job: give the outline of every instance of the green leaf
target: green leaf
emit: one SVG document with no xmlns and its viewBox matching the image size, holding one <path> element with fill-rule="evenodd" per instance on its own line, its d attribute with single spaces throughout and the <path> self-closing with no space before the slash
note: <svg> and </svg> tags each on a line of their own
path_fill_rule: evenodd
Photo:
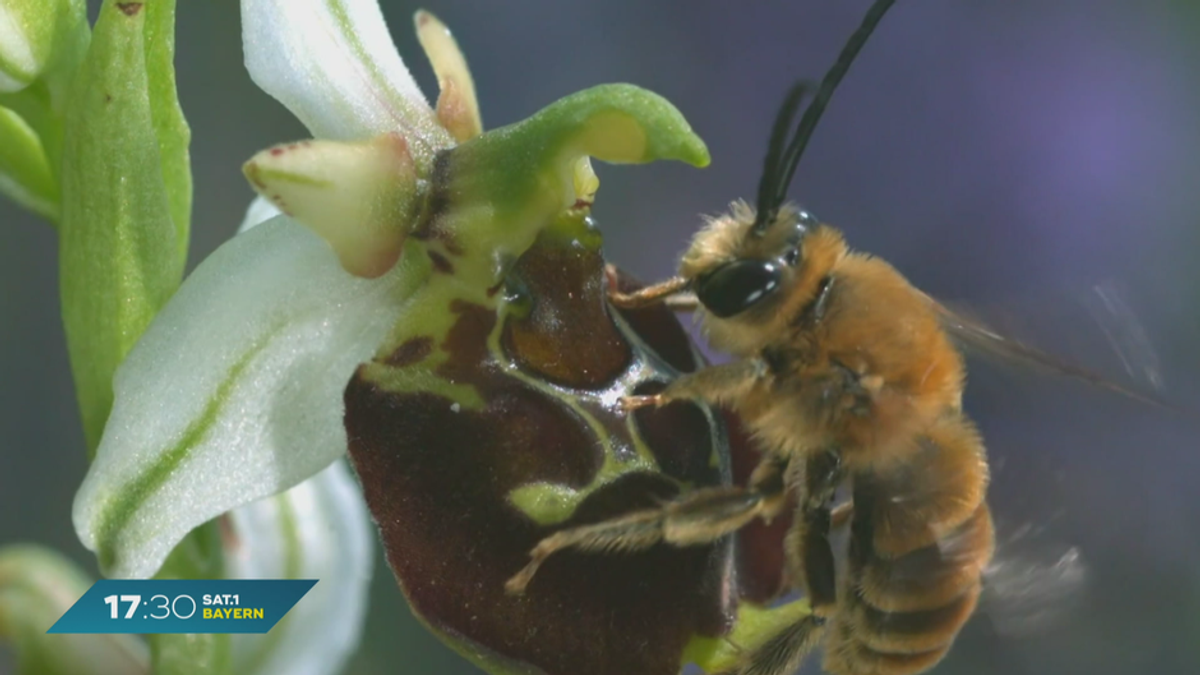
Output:
<svg viewBox="0 0 1200 675">
<path fill-rule="evenodd" d="M 40 139 L 19 114 L 0 105 L 0 193 L 5 194 L 19 204 L 53 222 L 57 222 L 59 213 L 57 183 L 53 176 Z"/>
<path fill-rule="evenodd" d="M 148 660 L 145 644 L 133 637 L 126 635 L 49 635 L 45 632 L 91 586 L 92 581 L 70 561 L 52 550 L 30 545 L 16 545 L 0 549 L 0 638 L 11 643 L 16 653 L 19 673 L 46 675 L 129 675 L 147 672 Z"/>
<path fill-rule="evenodd" d="M 63 318 L 89 452 L 92 456 L 112 404 L 112 375 L 155 314 L 177 288 L 182 277 L 191 189 L 187 154 L 187 131 L 179 112 L 170 65 L 173 54 L 173 0 L 157 0 L 145 3 L 104 2 L 91 43 L 72 90 L 66 120 L 63 154 L 60 271 Z"/>
</svg>

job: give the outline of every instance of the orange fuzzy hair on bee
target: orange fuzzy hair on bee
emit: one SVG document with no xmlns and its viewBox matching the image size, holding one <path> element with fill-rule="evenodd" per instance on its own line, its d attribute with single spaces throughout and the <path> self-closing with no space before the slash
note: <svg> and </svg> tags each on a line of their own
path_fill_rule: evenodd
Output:
<svg viewBox="0 0 1200 675">
<path fill-rule="evenodd" d="M 798 452 L 833 444 L 843 448 L 845 462 L 858 463 L 890 457 L 904 449 L 888 439 L 904 438 L 929 423 L 944 410 L 959 408 L 964 377 L 963 363 L 927 298 L 889 264 L 875 257 L 849 251 L 839 230 L 826 225 L 812 226 L 811 217 L 788 204 L 759 236 L 751 233 L 756 213 L 745 203 L 735 201 L 728 214 L 711 219 L 695 237 L 680 263 L 680 276 L 691 283 L 720 266 L 743 259 L 784 260 L 791 256 L 795 262 L 782 266 L 777 290 L 748 310 L 722 319 L 698 304 L 697 317 L 710 344 L 736 357 L 749 358 L 767 351 L 775 380 L 789 382 L 786 394 L 774 386 L 751 388 L 731 402 L 768 445 Z M 840 377 L 832 363 L 863 379 L 872 396 L 859 402 L 870 408 L 843 421 L 835 409 L 852 403 L 829 398 Z M 813 315 L 815 298 L 825 285 L 820 317 Z M 810 221 L 798 237 L 796 225 Z"/>
</svg>

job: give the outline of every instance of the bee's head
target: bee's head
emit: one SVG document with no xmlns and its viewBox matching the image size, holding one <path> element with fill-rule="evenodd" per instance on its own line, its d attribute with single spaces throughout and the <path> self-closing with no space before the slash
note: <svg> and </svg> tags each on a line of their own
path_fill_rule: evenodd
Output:
<svg viewBox="0 0 1200 675">
<path fill-rule="evenodd" d="M 694 280 L 692 287 L 698 299 L 709 314 L 720 319 L 730 319 L 767 305 L 780 295 L 783 286 L 790 286 L 796 279 L 795 268 L 800 264 L 804 249 L 803 242 L 808 230 L 816 224 L 809 214 L 803 211 L 781 211 L 761 234 L 753 234 L 752 223 L 739 204 L 732 209 L 735 249 L 730 255 L 710 259 L 696 269 L 687 270 Z M 686 255 L 683 263 L 690 262 Z"/>
<path fill-rule="evenodd" d="M 793 307 L 803 307 L 814 299 L 834 266 L 848 251 L 842 237 L 835 228 L 821 224 L 808 212 L 788 204 L 782 205 L 762 228 L 756 227 L 757 211 L 744 202 L 735 202 L 727 214 L 709 220 L 707 226 L 698 232 L 681 261 L 680 275 L 688 280 L 704 311 L 704 322 L 713 341 L 732 352 L 751 351 L 762 347 L 747 329 L 768 329 L 774 324 L 787 321 Z M 743 331 L 741 338 L 731 335 Z"/>
<path fill-rule="evenodd" d="M 711 220 L 696 236 L 680 264 L 680 275 L 686 279 L 704 308 L 709 331 L 733 324 L 763 327 L 789 313 L 779 303 L 806 302 L 816 297 L 836 262 L 847 252 L 839 232 L 819 224 L 808 212 L 790 206 L 785 197 L 803 152 L 832 94 L 863 45 L 894 0 L 877 0 L 816 89 L 813 99 L 796 122 L 801 102 L 813 87 L 804 81 L 796 84 L 789 91 L 774 121 L 754 209 L 743 202 L 736 202 L 728 214 Z"/>
</svg>

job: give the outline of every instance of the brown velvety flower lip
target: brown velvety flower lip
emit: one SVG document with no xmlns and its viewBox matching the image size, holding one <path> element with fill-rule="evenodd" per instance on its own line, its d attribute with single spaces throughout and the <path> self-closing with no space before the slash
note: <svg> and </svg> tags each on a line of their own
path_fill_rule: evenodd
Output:
<svg viewBox="0 0 1200 675">
<path fill-rule="evenodd" d="M 708 415 L 691 402 L 637 413 L 633 425 L 599 395 L 633 376 L 645 387 L 660 386 L 679 370 L 696 368 L 698 357 L 677 319 L 666 309 L 635 310 L 614 319 L 605 300 L 604 262 L 598 248 L 558 234 L 546 234 L 512 267 L 503 292 L 514 299 L 498 312 L 463 301 L 454 301 L 455 324 L 440 345 L 408 344 L 379 360 L 407 368 L 429 368 L 425 358 L 439 350 L 447 357 L 431 368 L 440 379 L 475 388 L 485 404 L 471 409 L 433 392 L 390 392 L 358 373 L 345 390 L 346 420 L 352 458 L 385 543 L 389 561 L 414 610 L 436 630 L 478 654 L 551 674 L 677 674 L 684 646 L 695 636 L 716 636 L 728 631 L 737 604 L 732 541 L 681 549 L 661 545 L 643 553 L 614 555 L 565 553 L 548 561 L 524 597 L 506 596 L 503 582 L 526 563 L 529 549 L 550 532 L 656 504 L 677 494 L 681 483 L 697 486 L 727 484 L 732 478 L 727 434 L 720 415 Z M 538 481 L 591 490 L 566 522 L 541 527 L 508 500 L 513 490 Z M 650 449 L 661 472 L 628 471 L 598 487 L 593 485 L 604 466 L 636 458 L 638 444 Z M 777 587 L 778 565 L 751 587 Z M 601 424 L 599 431 L 576 412 L 581 408 Z M 552 386 L 531 386 L 529 377 Z M 749 452 L 740 435 L 738 452 Z"/>
</svg>

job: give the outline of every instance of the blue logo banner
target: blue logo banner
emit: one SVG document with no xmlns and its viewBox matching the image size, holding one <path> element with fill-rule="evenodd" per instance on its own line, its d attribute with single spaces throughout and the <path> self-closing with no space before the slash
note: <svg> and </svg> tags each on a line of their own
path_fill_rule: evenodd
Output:
<svg viewBox="0 0 1200 675">
<path fill-rule="evenodd" d="M 125 633 L 144 634 L 167 633 L 266 633 L 316 584 L 317 580 L 99 580 L 49 629 L 48 633 Z"/>
</svg>

